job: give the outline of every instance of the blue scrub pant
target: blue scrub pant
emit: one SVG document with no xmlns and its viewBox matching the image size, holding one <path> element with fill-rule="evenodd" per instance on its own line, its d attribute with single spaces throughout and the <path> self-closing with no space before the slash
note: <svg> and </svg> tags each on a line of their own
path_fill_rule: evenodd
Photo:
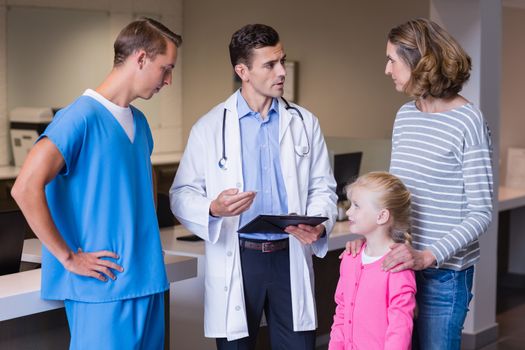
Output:
<svg viewBox="0 0 525 350">
<path fill-rule="evenodd" d="M 472 291 L 474 267 L 470 267 L 462 271 L 457 271 L 445 269 L 427 269 L 416 272 L 417 291 L 416 296 L 418 308 L 418 314 L 414 324 L 413 345 L 413 350 L 461 350 L 461 335 L 469 304 L 472 298 Z"/>
<path fill-rule="evenodd" d="M 111 302 L 95 303 L 88 303 L 69 300 L 64 301 L 66 313 L 68 320 L 71 336 L 70 350 L 79 350 L 83 349 L 96 350 L 159 350 L 164 349 L 164 292 L 148 296 Z"/>
<path fill-rule="evenodd" d="M 315 346 L 315 331 L 308 331 L 294 332 L 293 327 L 292 305 L 291 300 L 290 260 L 288 248 L 282 250 L 266 253 L 241 247 L 241 260 L 246 309 L 249 332 L 249 337 L 227 342 L 226 338 L 216 338 L 217 350 L 247 350 L 254 349 L 263 311 L 264 310 L 268 326 L 270 341 L 272 350 L 313 350 Z"/>
</svg>

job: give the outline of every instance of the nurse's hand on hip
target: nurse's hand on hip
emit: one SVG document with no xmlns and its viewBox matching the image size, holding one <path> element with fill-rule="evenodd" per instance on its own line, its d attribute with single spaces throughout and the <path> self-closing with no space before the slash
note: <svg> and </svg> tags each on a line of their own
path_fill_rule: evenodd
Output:
<svg viewBox="0 0 525 350">
<path fill-rule="evenodd" d="M 68 257 L 63 263 L 64 267 L 69 271 L 79 275 L 91 277 L 98 279 L 101 281 L 107 281 L 107 276 L 113 280 L 116 280 L 116 277 L 112 270 L 123 272 L 124 269 L 119 265 L 108 260 L 101 259 L 105 257 L 116 259 L 119 259 L 118 255 L 113 252 L 108 251 L 84 252 L 79 247 L 77 253 L 71 252 Z"/>
<path fill-rule="evenodd" d="M 300 241 L 304 244 L 311 244 L 317 241 L 322 235 L 325 230 L 325 226 L 322 224 L 315 226 L 301 224 L 297 226 L 290 226 L 286 227 L 284 231 L 296 237 Z"/>
<path fill-rule="evenodd" d="M 240 214 L 248 209 L 252 204 L 256 194 L 256 192 L 252 191 L 241 192 L 236 188 L 231 188 L 225 190 L 220 193 L 216 199 L 211 202 L 210 209 L 210 214 L 213 216 L 220 217 L 235 216 Z"/>
</svg>

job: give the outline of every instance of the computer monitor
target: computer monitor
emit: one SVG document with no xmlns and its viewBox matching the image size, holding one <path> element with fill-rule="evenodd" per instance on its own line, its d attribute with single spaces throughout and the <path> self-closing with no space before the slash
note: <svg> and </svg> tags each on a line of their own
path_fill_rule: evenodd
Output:
<svg viewBox="0 0 525 350">
<path fill-rule="evenodd" d="M 350 183 L 354 181 L 359 175 L 360 167 L 362 156 L 362 152 L 355 152 L 351 153 L 338 154 L 334 155 L 334 175 L 337 185 L 336 192 L 338 196 L 338 200 L 341 201 L 346 200 L 346 194 L 344 191 L 345 186 Z"/>
<path fill-rule="evenodd" d="M 19 272 L 22 253 L 25 235 L 29 227 L 21 211 L 19 210 L 0 212 L 0 227 L 3 227 L 0 231 L 0 275 L 9 274 Z"/>
</svg>

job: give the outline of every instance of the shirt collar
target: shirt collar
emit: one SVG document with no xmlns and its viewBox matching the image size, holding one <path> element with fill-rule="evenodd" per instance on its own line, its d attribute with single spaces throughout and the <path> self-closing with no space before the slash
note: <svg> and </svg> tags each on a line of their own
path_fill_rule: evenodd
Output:
<svg viewBox="0 0 525 350">
<path fill-rule="evenodd" d="M 239 119 L 240 119 L 244 117 L 259 114 L 251 109 L 242 95 L 239 88 L 237 92 L 237 110 Z M 276 98 L 272 98 L 272 103 L 270 107 L 268 112 L 268 116 L 270 117 L 274 114 L 278 114 L 278 102 Z"/>
</svg>

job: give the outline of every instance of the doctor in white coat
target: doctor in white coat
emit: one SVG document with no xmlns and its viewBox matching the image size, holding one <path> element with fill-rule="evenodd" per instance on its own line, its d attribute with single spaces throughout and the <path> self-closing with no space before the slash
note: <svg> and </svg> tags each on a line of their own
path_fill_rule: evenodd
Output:
<svg viewBox="0 0 525 350">
<path fill-rule="evenodd" d="M 336 217 L 335 181 L 330 167 L 328 153 L 317 118 L 305 109 L 282 99 L 285 76 L 285 53 L 276 31 L 269 26 L 257 24 L 245 26 L 233 34 L 229 49 L 233 67 L 242 81 L 241 89 L 207 113 L 194 125 L 170 192 L 171 207 L 175 216 L 188 229 L 206 241 L 205 266 L 205 336 L 217 339 L 217 349 L 253 349 L 263 310 L 267 319 L 272 349 L 314 349 L 317 323 L 314 293 L 314 280 L 312 254 L 322 258 L 327 252 L 327 241 Z M 328 220 L 317 226 L 299 225 L 286 228 L 287 234 L 238 234 L 238 228 L 259 214 L 283 214 L 287 213 L 314 216 L 327 216 Z"/>
</svg>

